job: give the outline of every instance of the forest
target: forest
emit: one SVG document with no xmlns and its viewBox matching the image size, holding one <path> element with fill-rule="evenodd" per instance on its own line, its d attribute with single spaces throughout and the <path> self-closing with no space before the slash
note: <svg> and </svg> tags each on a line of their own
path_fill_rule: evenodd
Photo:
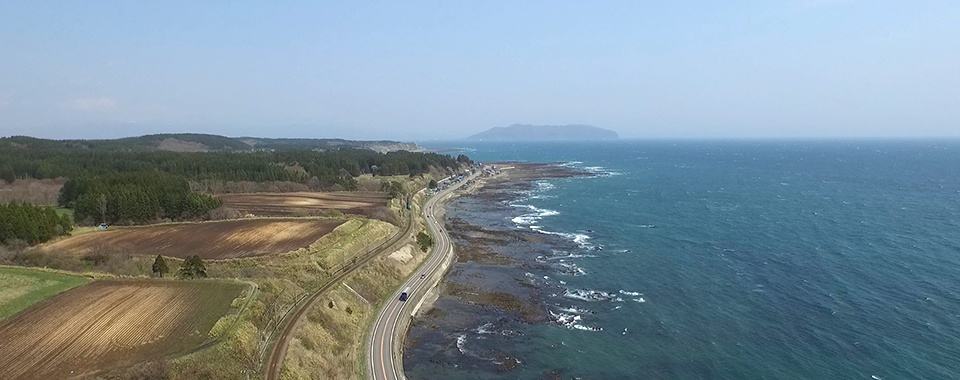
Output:
<svg viewBox="0 0 960 380">
<path fill-rule="evenodd" d="M 220 150 L 201 152 L 175 152 L 156 149 L 155 143 L 163 140 L 156 136 L 111 140 L 48 140 L 25 137 L 0 138 L 0 179 L 11 182 L 17 179 L 68 178 L 59 195 L 59 206 L 73 209 L 76 221 L 85 224 L 139 224 L 162 220 L 186 220 L 204 218 L 207 212 L 220 206 L 219 200 L 190 186 L 201 181 L 293 182 L 306 185 L 312 190 L 356 190 L 356 177 L 365 174 L 377 176 L 418 175 L 434 170 L 449 171 L 473 162 L 466 156 L 453 157 L 443 154 L 402 151 L 384 153 L 348 146 L 330 150 L 233 150 L 239 142 L 221 135 L 162 135 L 163 139 L 173 136 L 206 146 L 219 146 Z"/>
<path fill-rule="evenodd" d="M 72 222 L 68 215 L 59 215 L 53 208 L 45 206 L 36 206 L 24 203 L 13 203 L 0 204 L 0 244 L 7 244 L 17 240 L 31 244 L 38 244 L 72 231 Z"/>
<path fill-rule="evenodd" d="M 183 177 L 161 172 L 131 172 L 92 176 L 80 176 L 67 181 L 61 191 L 59 202 L 62 207 L 73 208 L 76 220 L 86 224 L 105 223 L 138 224 L 162 219 L 177 220 L 201 218 L 209 211 L 220 206 L 220 200 L 208 194 L 192 192 L 187 181 Z"/>
<path fill-rule="evenodd" d="M 355 187 L 354 177 L 362 174 L 383 175 L 417 175 L 427 172 L 431 167 L 439 169 L 452 169 L 467 161 L 440 154 L 400 151 L 380 153 L 371 150 L 350 148 L 326 151 L 297 150 L 279 151 L 230 152 L 226 151 L 204 152 L 141 151 L 117 149 L 96 149 L 79 146 L 41 142 L 26 144 L 15 138 L 0 138 L 0 178 L 10 182 L 18 178 L 42 179 L 47 178 L 108 175 L 118 173 L 158 171 L 180 176 L 190 180 L 252 181 L 257 182 L 276 181 L 311 182 L 321 189 L 336 185 L 348 191 Z"/>
</svg>

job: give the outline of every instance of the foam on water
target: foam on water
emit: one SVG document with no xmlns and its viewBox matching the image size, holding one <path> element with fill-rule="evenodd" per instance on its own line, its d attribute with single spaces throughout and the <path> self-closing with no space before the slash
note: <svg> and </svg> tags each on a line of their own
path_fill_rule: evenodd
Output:
<svg viewBox="0 0 960 380">
<path fill-rule="evenodd" d="M 591 249 L 595 246 L 588 241 L 592 238 L 590 236 L 582 233 L 572 233 L 562 232 L 548 231 L 543 229 L 539 226 L 532 226 L 531 229 L 540 233 L 550 235 L 559 236 L 567 239 L 573 242 L 583 249 Z"/>
<path fill-rule="evenodd" d="M 552 311 L 548 311 L 556 324 L 573 330 L 592 331 L 603 331 L 602 327 L 592 326 L 588 326 L 580 323 L 582 320 L 582 316 L 578 314 L 557 313 Z"/>
<path fill-rule="evenodd" d="M 457 337 L 456 342 L 456 346 L 461 354 L 467 355 L 467 352 L 465 348 L 467 338 L 466 334 L 461 334 Z"/>
<path fill-rule="evenodd" d="M 519 226 L 529 225 L 533 225 L 539 221 L 546 217 L 559 215 L 559 212 L 555 210 L 545 209 L 539 208 L 532 205 L 524 204 L 511 204 L 511 206 L 519 208 L 525 208 L 530 210 L 533 212 L 520 215 L 511 219 L 511 221 Z"/>
<path fill-rule="evenodd" d="M 487 322 L 475 329 L 475 332 L 482 335 L 487 334 L 494 334 L 497 332 L 493 329 L 495 329 L 495 325 L 491 322 Z"/>
<path fill-rule="evenodd" d="M 605 301 L 622 302 L 622 298 L 616 296 L 616 294 L 598 290 L 584 289 L 566 289 L 563 296 L 569 298 L 588 302 Z"/>
</svg>

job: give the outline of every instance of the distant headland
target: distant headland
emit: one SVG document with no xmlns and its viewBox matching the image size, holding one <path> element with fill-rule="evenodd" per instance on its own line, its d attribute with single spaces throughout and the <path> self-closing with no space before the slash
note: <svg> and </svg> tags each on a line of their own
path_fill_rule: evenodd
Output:
<svg viewBox="0 0 960 380">
<path fill-rule="evenodd" d="M 495 127 L 467 138 L 468 140 L 487 141 L 559 141 L 582 140 L 613 140 L 618 138 L 618 134 L 614 131 L 593 126 L 585 125 L 536 125 L 515 124 L 505 127 Z"/>
</svg>

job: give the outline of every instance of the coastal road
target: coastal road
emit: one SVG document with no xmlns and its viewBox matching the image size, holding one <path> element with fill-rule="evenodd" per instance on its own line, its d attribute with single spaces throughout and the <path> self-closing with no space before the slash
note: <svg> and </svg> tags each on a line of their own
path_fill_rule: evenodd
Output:
<svg viewBox="0 0 960 380">
<path fill-rule="evenodd" d="M 479 174 L 474 174 L 469 177 L 448 187 L 429 199 L 423 207 L 423 214 L 434 243 L 430 257 L 386 302 L 377 316 L 368 336 L 368 378 L 376 380 L 394 380 L 405 379 L 403 371 L 401 345 L 403 336 L 415 310 L 419 306 L 428 290 L 440 280 L 448 255 L 452 255 L 453 251 L 451 240 L 437 217 L 443 206 L 443 202 L 452 196 L 454 191 L 469 180 L 475 178 Z M 407 288 L 411 289 L 407 301 L 399 301 L 400 293 Z"/>
</svg>

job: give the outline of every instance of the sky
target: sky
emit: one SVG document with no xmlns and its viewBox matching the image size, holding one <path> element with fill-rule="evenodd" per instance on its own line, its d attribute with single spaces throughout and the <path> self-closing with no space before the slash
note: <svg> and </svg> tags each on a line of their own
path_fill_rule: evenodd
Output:
<svg viewBox="0 0 960 380">
<path fill-rule="evenodd" d="M 165 132 L 197 132 L 239 136 L 424 140 L 461 138 L 491 127 L 513 124 L 588 124 L 608 128 L 630 138 L 771 138 L 960 137 L 960 1 L 810 0 L 705 1 L 249 1 L 6 1 L 0 2 L 0 136 L 27 135 L 50 138 L 106 138 Z"/>
</svg>

